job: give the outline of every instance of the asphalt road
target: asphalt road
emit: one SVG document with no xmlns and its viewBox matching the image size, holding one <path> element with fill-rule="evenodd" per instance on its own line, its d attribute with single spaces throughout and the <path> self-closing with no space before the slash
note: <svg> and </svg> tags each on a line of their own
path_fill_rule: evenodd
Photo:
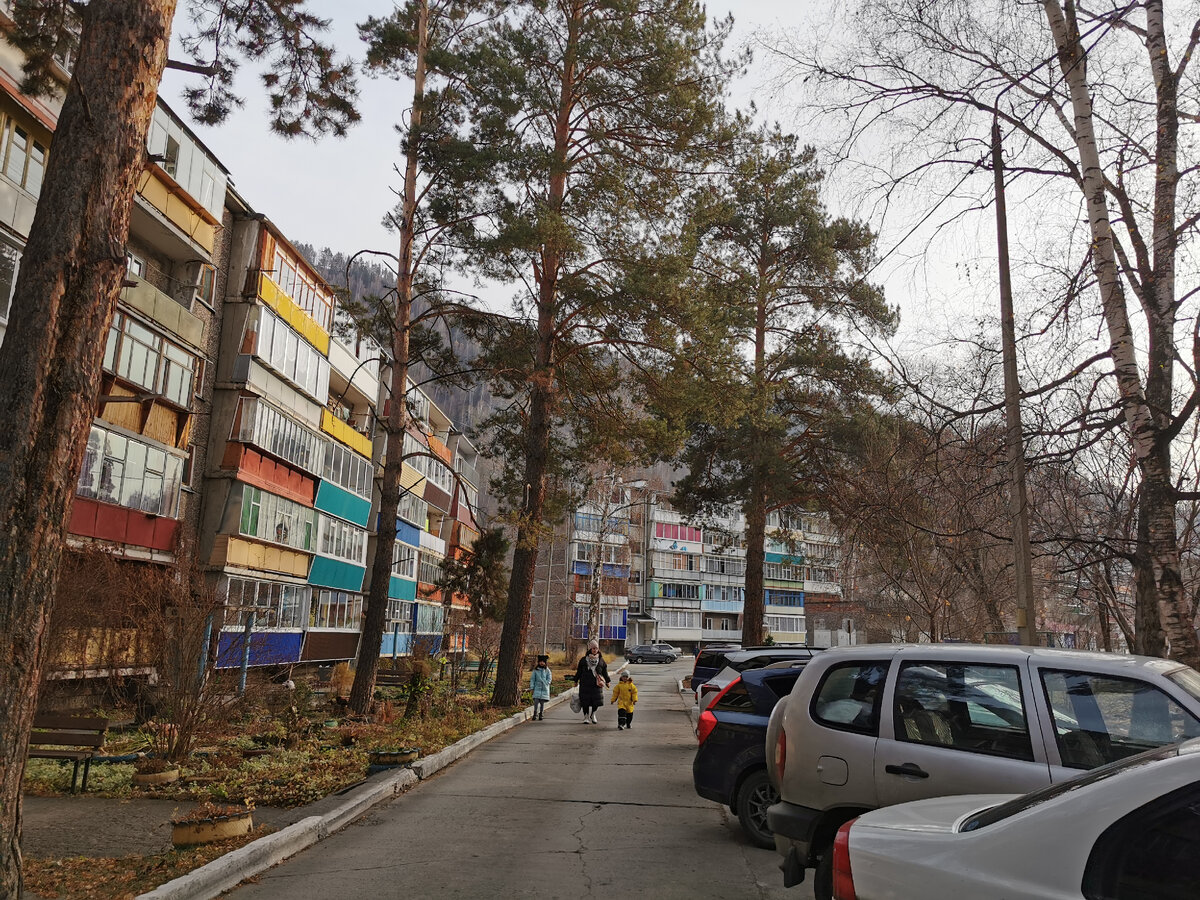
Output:
<svg viewBox="0 0 1200 900">
<path fill-rule="evenodd" d="M 811 900 L 810 886 L 784 890 L 776 853 L 750 846 L 729 810 L 697 797 L 691 785 L 691 762 L 695 747 L 685 699 L 676 690 L 677 679 L 690 672 L 690 656 L 670 665 L 647 664 L 630 667 L 640 695 L 632 730 L 617 732 L 615 706 L 605 706 L 598 725 L 586 725 L 565 703 L 553 708 L 544 721 L 528 722 L 475 750 L 467 757 L 393 802 L 377 807 L 348 828 L 233 891 L 234 898 L 395 897 L 682 898 L 781 898 Z"/>
</svg>

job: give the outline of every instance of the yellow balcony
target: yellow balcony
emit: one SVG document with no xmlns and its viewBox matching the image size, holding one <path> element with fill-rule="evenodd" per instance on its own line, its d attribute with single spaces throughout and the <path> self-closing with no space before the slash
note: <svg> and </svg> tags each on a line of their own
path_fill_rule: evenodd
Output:
<svg viewBox="0 0 1200 900">
<path fill-rule="evenodd" d="M 172 181 L 156 167 L 151 167 L 143 174 L 138 193 L 147 203 L 163 215 L 184 234 L 211 255 L 214 249 L 216 225 L 211 216 L 178 185 Z"/>
<path fill-rule="evenodd" d="M 214 542 L 212 564 L 218 566 L 234 566 L 244 568 L 282 573 L 307 579 L 311 557 L 301 552 L 224 535 L 218 535 Z"/>
<path fill-rule="evenodd" d="M 258 297 L 269 306 L 295 330 L 324 355 L 329 354 L 330 337 L 315 319 L 299 306 L 266 274 L 260 273 L 258 283 Z"/>
<path fill-rule="evenodd" d="M 366 436 L 356 431 L 350 426 L 333 415 L 327 410 L 323 408 L 321 420 L 321 429 L 335 439 L 369 459 L 373 456 L 372 441 Z"/>
</svg>

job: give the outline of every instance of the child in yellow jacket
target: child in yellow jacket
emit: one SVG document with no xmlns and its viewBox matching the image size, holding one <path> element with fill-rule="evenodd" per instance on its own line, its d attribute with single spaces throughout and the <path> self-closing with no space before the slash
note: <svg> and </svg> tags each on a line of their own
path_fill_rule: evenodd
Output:
<svg viewBox="0 0 1200 900">
<path fill-rule="evenodd" d="M 618 703 L 618 730 L 625 728 L 631 728 L 631 724 L 634 710 L 638 697 L 638 691 L 628 672 L 622 672 L 618 683 L 614 686 L 611 703 Z"/>
</svg>

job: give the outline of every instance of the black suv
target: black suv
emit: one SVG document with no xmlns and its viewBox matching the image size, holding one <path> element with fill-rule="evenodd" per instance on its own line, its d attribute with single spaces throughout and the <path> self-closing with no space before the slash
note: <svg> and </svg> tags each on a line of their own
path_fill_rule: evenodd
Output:
<svg viewBox="0 0 1200 900">
<path fill-rule="evenodd" d="M 721 691 L 700 716 L 697 733 L 698 747 L 693 763 L 693 779 L 696 792 L 702 797 L 728 806 L 738 818 L 749 840 L 758 847 L 775 848 L 774 838 L 766 820 L 766 809 L 778 801 L 778 793 L 768 781 L 765 754 L 765 738 L 770 715 L 777 702 L 790 692 L 806 662 L 794 659 L 790 668 L 746 669 Z"/>
<path fill-rule="evenodd" d="M 709 645 L 697 652 L 690 685 L 698 699 L 700 695 L 700 687 L 727 665 L 737 671 L 743 671 L 750 668 L 760 668 L 780 661 L 798 659 L 809 660 L 820 649 L 797 644 L 779 644 L 745 647 L 735 644 Z"/>
</svg>

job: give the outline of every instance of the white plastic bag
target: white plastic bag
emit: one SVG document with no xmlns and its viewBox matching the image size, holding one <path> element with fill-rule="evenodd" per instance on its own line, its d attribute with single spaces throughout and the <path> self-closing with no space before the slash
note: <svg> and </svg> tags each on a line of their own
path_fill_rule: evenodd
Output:
<svg viewBox="0 0 1200 900">
<path fill-rule="evenodd" d="M 570 706 L 573 712 L 577 713 L 581 712 L 582 706 L 578 693 L 577 692 L 572 695 L 570 702 Z"/>
</svg>

